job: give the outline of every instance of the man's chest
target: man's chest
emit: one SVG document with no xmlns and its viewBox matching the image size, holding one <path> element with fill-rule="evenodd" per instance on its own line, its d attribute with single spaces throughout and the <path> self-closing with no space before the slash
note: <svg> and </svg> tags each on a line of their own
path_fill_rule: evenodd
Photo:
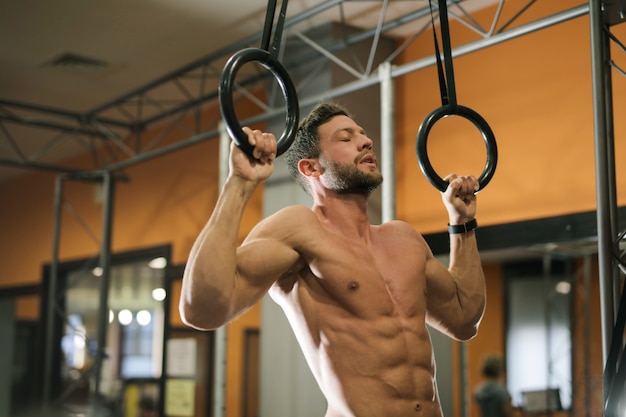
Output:
<svg viewBox="0 0 626 417">
<path fill-rule="evenodd" d="M 378 241 L 373 244 L 364 244 L 347 240 L 337 239 L 330 245 L 321 247 L 311 252 L 307 261 L 309 271 L 307 279 L 311 289 L 321 291 L 339 302 L 346 307 L 373 312 L 377 310 L 385 314 L 401 313 L 411 315 L 423 310 L 424 306 L 425 266 L 426 256 L 419 247 L 401 239 Z"/>
</svg>

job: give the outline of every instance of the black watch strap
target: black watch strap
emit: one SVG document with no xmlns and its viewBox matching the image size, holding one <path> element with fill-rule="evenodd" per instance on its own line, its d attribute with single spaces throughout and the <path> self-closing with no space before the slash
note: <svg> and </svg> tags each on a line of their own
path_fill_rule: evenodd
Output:
<svg viewBox="0 0 626 417">
<path fill-rule="evenodd" d="M 473 219 L 463 224 L 457 225 L 448 225 L 448 230 L 449 234 L 457 234 L 466 233 L 470 231 L 475 230 L 477 227 L 477 223 L 476 219 Z"/>
</svg>

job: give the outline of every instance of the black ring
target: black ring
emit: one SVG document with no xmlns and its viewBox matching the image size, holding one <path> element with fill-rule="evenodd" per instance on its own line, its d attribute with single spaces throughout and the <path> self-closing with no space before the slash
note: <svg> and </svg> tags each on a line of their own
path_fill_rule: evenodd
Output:
<svg viewBox="0 0 626 417">
<path fill-rule="evenodd" d="M 487 159 L 483 173 L 478 179 L 479 187 L 479 191 L 484 189 L 494 175 L 497 162 L 497 147 L 495 137 L 492 130 L 483 117 L 473 110 L 465 106 L 448 104 L 436 109 L 425 118 L 418 130 L 416 147 L 418 162 L 423 173 L 433 186 L 443 192 L 447 189 L 448 183 L 441 178 L 434 170 L 427 155 L 427 144 L 428 134 L 436 122 L 445 117 L 454 115 L 462 117 L 472 122 L 480 131 L 486 144 L 487 154 Z"/>
<path fill-rule="evenodd" d="M 219 90 L 219 98 L 220 108 L 228 133 L 233 140 L 248 156 L 253 157 L 254 147 L 249 144 L 247 135 L 242 131 L 242 127 L 237 119 L 234 106 L 232 93 L 236 75 L 239 69 L 246 63 L 254 61 L 258 62 L 272 73 L 280 85 L 287 107 L 287 117 L 284 131 L 277 142 L 277 156 L 285 152 L 293 142 L 297 132 L 299 116 L 299 106 L 295 88 L 285 68 L 266 50 L 255 48 L 247 48 L 235 53 L 227 62 L 221 75 Z"/>
</svg>

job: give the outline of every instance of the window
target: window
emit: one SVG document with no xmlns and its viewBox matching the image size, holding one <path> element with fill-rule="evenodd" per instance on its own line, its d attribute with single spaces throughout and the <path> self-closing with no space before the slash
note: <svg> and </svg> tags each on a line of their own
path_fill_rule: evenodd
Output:
<svg viewBox="0 0 626 417">
<path fill-rule="evenodd" d="M 121 387 L 139 381 L 157 386 L 159 391 L 163 381 L 164 345 L 164 336 L 167 320 L 165 305 L 166 289 L 166 266 L 165 249 L 157 248 L 113 256 L 107 282 L 103 281 L 103 270 L 97 266 L 100 258 L 96 257 L 62 265 L 61 272 L 61 311 L 66 315 L 59 320 L 59 341 L 61 357 L 58 380 L 53 380 L 53 385 L 58 388 L 53 395 L 66 398 L 74 404 L 88 405 L 92 401 L 90 393 L 93 389 L 98 388 L 97 407 L 101 406 L 112 412 L 121 402 Z M 101 292 L 105 282 L 108 286 L 107 305 L 101 308 Z M 103 332 L 105 339 L 102 356 L 99 362 L 98 342 Z M 158 400 L 158 392 L 152 396 Z M 100 369 L 97 376 L 94 369 Z"/>
<path fill-rule="evenodd" d="M 571 281 L 567 262 L 548 260 L 543 262 L 539 261 L 521 264 L 509 265 L 504 269 L 507 282 L 507 315 L 508 321 L 506 338 L 507 366 L 507 382 L 514 406 L 523 407 L 530 406 L 528 398 L 536 398 L 541 393 L 558 393 L 558 401 L 551 401 L 546 407 L 547 409 L 560 408 L 569 409 L 572 401 L 572 349 L 571 326 Z M 535 400 L 533 406 L 537 407 Z"/>
</svg>

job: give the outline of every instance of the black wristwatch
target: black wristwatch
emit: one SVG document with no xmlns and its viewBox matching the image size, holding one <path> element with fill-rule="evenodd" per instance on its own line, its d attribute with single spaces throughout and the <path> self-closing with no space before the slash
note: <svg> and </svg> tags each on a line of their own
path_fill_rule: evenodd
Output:
<svg viewBox="0 0 626 417">
<path fill-rule="evenodd" d="M 448 232 L 451 234 L 457 234 L 466 233 L 470 231 L 475 230 L 477 227 L 477 223 L 476 219 L 473 219 L 465 223 L 458 225 L 449 225 L 448 223 Z"/>
</svg>

